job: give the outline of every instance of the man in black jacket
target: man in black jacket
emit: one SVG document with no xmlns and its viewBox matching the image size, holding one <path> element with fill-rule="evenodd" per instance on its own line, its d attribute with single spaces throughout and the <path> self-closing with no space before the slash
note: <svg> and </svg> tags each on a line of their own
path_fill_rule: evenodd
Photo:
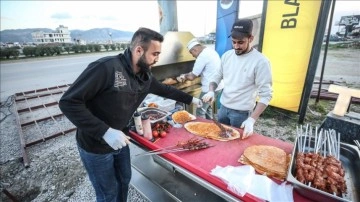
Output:
<svg viewBox="0 0 360 202">
<path fill-rule="evenodd" d="M 145 28 L 140 28 L 134 34 L 129 48 L 125 50 L 123 54 L 105 57 L 89 64 L 88 66 L 65 93 L 60 100 L 59 107 L 66 116 L 77 128 L 76 139 L 79 151 L 80 157 L 89 176 L 89 178 L 95 190 L 97 201 L 126 201 L 128 193 L 129 184 L 131 176 L 131 171 L 130 154 L 128 145 L 129 141 L 127 124 L 139 105 L 149 93 L 158 95 L 188 104 L 195 103 L 199 108 L 203 104 L 200 100 L 170 86 L 162 84 L 153 77 L 150 70 L 153 65 L 158 61 L 161 50 L 161 44 L 163 41 L 163 36 L 155 31 Z"/>
</svg>

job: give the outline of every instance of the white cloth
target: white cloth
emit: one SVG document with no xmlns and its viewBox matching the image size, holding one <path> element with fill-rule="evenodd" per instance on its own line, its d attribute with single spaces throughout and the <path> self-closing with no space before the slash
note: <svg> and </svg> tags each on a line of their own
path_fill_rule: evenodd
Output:
<svg viewBox="0 0 360 202">
<path fill-rule="evenodd" d="M 224 87 L 222 95 L 220 99 L 221 104 L 231 109 L 247 111 L 248 110 L 253 110 L 257 96 L 260 97 L 258 101 L 266 105 L 268 105 L 272 97 L 272 78 L 270 62 L 267 58 L 255 49 L 246 54 L 240 55 L 241 56 L 236 55 L 234 49 L 232 49 L 224 53 L 221 58 L 221 68 L 214 75 L 212 81 L 219 84 L 222 78 L 224 82 Z"/>
<path fill-rule="evenodd" d="M 211 171 L 211 174 L 221 179 L 228 185 L 228 189 L 241 196 L 243 196 L 248 193 L 261 199 L 272 202 L 293 202 L 293 189 L 292 185 L 288 184 L 287 186 L 286 181 L 279 185 L 269 178 L 267 176 L 255 174 L 255 171 L 253 167 L 249 165 L 244 165 L 235 167 L 231 166 L 222 167 L 218 166 Z"/>
<path fill-rule="evenodd" d="M 211 80 L 212 82 L 212 78 L 216 72 L 220 69 L 221 63 L 221 62 L 220 58 L 218 54 L 214 49 L 208 48 L 204 48 L 200 54 L 197 57 L 193 67 L 192 73 L 197 76 L 201 76 L 201 86 L 202 92 L 206 92 L 205 93 L 209 91 L 209 84 Z"/>
</svg>

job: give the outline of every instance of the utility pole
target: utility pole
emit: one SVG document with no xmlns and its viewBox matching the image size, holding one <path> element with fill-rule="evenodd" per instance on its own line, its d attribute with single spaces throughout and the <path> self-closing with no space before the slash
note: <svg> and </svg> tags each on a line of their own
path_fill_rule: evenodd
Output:
<svg viewBox="0 0 360 202">
<path fill-rule="evenodd" d="M 113 44 L 112 39 L 112 33 L 110 32 L 108 33 L 110 37 L 110 44 Z"/>
</svg>

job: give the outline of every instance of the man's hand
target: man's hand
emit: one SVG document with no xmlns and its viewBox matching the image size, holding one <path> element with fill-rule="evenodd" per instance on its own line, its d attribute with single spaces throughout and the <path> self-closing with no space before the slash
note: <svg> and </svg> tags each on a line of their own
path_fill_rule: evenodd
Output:
<svg viewBox="0 0 360 202">
<path fill-rule="evenodd" d="M 201 100 L 195 97 L 193 97 L 192 102 L 194 104 L 198 107 L 196 108 L 201 108 L 203 104 Z"/>
<path fill-rule="evenodd" d="M 176 77 L 176 80 L 181 83 L 185 82 L 186 78 L 185 74 L 181 74 L 180 76 Z"/>
<path fill-rule="evenodd" d="M 244 128 L 244 130 L 243 134 L 242 139 L 244 139 L 248 137 L 253 134 L 253 126 L 255 122 L 255 119 L 251 118 L 253 117 L 249 117 L 242 123 L 241 128 Z"/>
<path fill-rule="evenodd" d="M 202 98 L 203 102 L 208 103 L 209 102 L 213 102 L 215 100 L 214 93 L 213 91 L 209 91 L 209 92 L 205 94 Z"/>
<path fill-rule="evenodd" d="M 109 128 L 104 135 L 103 138 L 107 144 L 115 150 L 122 149 L 120 148 L 124 147 L 131 142 L 128 140 L 131 138 L 127 136 L 122 132 L 122 131 L 111 128 Z"/>
</svg>

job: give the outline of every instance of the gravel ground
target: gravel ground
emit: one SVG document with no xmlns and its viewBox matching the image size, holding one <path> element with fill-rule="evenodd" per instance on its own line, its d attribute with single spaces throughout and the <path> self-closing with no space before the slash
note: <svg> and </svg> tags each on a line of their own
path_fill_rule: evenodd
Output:
<svg viewBox="0 0 360 202">
<path fill-rule="evenodd" d="M 53 201 L 85 202 L 95 201 L 95 194 L 81 162 L 77 151 L 75 139 L 75 131 L 65 135 L 54 138 L 27 148 L 27 153 L 30 160 L 30 166 L 26 169 L 23 163 L 20 148 L 20 143 L 16 120 L 14 113 L 15 111 L 13 105 L 9 106 L 2 106 L 1 111 L 1 119 L 6 118 L 1 123 L 1 131 L 0 136 L 1 144 L 0 151 L 1 189 L 5 189 L 11 193 L 17 200 L 25 202 L 30 201 L 36 202 Z M 139 202 L 147 200 L 143 197 L 132 187 L 130 187 L 129 196 L 129 201 Z M 6 202 L 11 200 L 2 193 L 1 194 L 0 201 Z M 4 113 L 9 115 L 5 118 Z"/>
<path fill-rule="evenodd" d="M 0 201 L 6 202 L 11 201 L 3 192 L 5 190 L 11 193 L 17 200 L 25 202 L 30 201 L 38 202 L 55 201 L 70 201 L 83 202 L 95 201 L 94 192 L 79 158 L 74 136 L 74 132 L 43 142 L 27 148 L 27 153 L 30 160 L 30 165 L 27 169 L 22 162 L 22 157 L 20 149 L 19 130 L 17 127 L 14 106 L 10 98 L 8 101 L 1 104 L 1 110 L 0 117 L 1 121 L 0 142 L 0 187 L 2 191 L 0 197 Z M 295 139 L 295 129 L 297 125 L 298 115 L 275 108 L 269 107 L 255 125 L 255 132 L 271 137 L 292 143 Z M 305 119 L 305 122 L 310 123 L 314 126 L 319 125 L 329 111 L 333 109 L 335 102 L 322 100 L 318 105 L 314 105 L 314 99 L 310 99 Z M 148 201 L 131 186 L 129 196 L 129 201 Z M 341 77 L 340 84 L 360 89 L 359 78 L 356 82 L 348 83 L 344 82 L 344 77 Z M 360 105 L 352 105 L 351 111 L 360 113 Z M 357 58 L 355 65 L 360 64 Z M 356 53 L 355 57 L 359 58 Z"/>
</svg>

